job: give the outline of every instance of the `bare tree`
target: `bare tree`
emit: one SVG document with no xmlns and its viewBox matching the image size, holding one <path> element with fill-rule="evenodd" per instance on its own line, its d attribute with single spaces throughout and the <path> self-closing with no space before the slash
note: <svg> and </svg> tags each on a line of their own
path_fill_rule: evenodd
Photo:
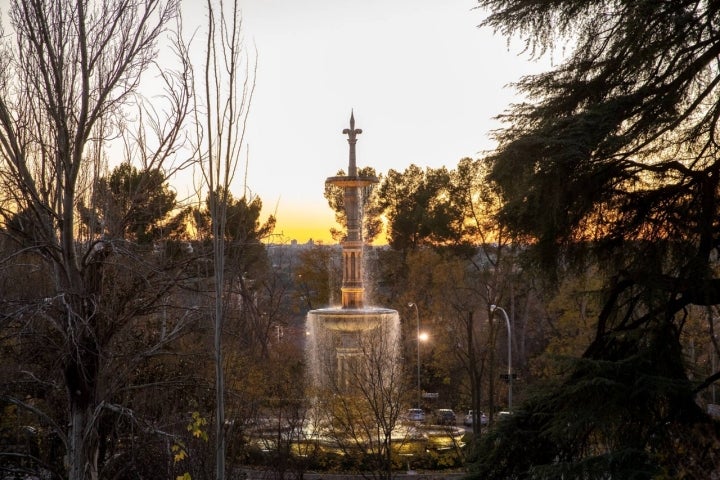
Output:
<svg viewBox="0 0 720 480">
<path fill-rule="evenodd" d="M 402 364 L 398 362 L 399 348 L 399 338 L 392 324 L 394 320 L 386 318 L 381 325 L 372 330 L 351 334 L 354 339 L 346 338 L 343 345 L 354 343 L 353 347 L 344 347 L 342 352 L 344 366 L 335 378 L 327 379 L 328 395 L 320 403 L 328 418 L 329 434 L 346 455 L 362 457 L 364 466 L 372 474 L 381 478 L 392 478 L 393 435 L 399 423 L 401 410 L 407 395 L 407 385 Z"/>
<path fill-rule="evenodd" d="M 205 48 L 203 94 L 197 95 L 205 101 L 202 110 L 196 107 L 196 136 L 201 157 L 201 169 L 204 180 L 210 192 L 208 205 L 211 219 L 214 273 L 214 349 L 216 396 L 215 436 L 216 448 L 216 480 L 225 479 L 225 393 L 222 344 L 224 318 L 227 307 L 224 300 L 230 296 L 226 294 L 225 270 L 228 206 L 231 200 L 230 189 L 242 152 L 248 115 L 255 83 L 255 68 L 249 61 L 241 34 L 241 15 L 237 0 L 228 5 L 221 1 L 207 0 L 206 5 L 208 18 Z"/>
<path fill-rule="evenodd" d="M 103 301 L 111 285 L 103 280 L 107 257 L 118 252 L 113 243 L 91 233 L 83 244 L 78 236 L 78 205 L 89 180 L 100 171 L 95 162 L 128 112 L 125 107 L 135 101 L 142 74 L 153 65 L 159 39 L 178 10 L 176 0 L 109 0 L 101 2 L 82 0 L 15 0 L 8 14 L 13 31 L 0 55 L 0 176 L 5 194 L 2 212 L 6 228 L 21 213 L 22 229 L 9 229 L 27 252 L 35 255 L 51 278 L 49 305 L 40 318 L 56 336 L 62 354 L 55 364 L 61 369 L 67 396 L 68 422 L 51 420 L 66 450 L 67 477 L 75 479 L 98 478 L 98 417 L 107 406 L 98 389 L 106 363 L 103 351 L 111 337 L 107 331 L 108 304 Z M 165 125 L 152 153 L 146 143 L 138 146 L 158 169 L 177 146 L 179 126 L 187 112 L 187 96 L 182 88 L 168 88 L 167 93 L 175 103 Z M 158 299 L 156 292 L 141 299 L 146 312 Z M 33 407 L 17 399 L 6 399 L 33 411 Z"/>
</svg>

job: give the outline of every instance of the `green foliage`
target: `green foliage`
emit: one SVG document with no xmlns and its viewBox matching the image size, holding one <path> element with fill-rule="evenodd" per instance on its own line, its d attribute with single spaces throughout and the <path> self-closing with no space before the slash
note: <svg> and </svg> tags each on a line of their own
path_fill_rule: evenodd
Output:
<svg viewBox="0 0 720 480">
<path fill-rule="evenodd" d="M 716 431 L 719 426 L 707 423 L 691 395 L 688 381 L 677 367 L 680 354 L 666 336 L 658 333 L 648 339 L 632 335 L 619 335 L 610 340 L 615 358 L 605 360 L 585 358 L 578 361 L 569 372 L 567 377 L 537 390 L 514 414 L 505 418 L 478 446 L 478 458 L 473 468 L 473 478 L 593 478 L 653 478 L 662 471 L 676 475 L 690 467 L 696 471 L 711 470 L 714 457 L 686 443 L 683 447 L 692 452 L 693 462 L 700 460 L 701 465 L 678 461 L 674 456 L 678 437 L 705 425 Z"/>
<path fill-rule="evenodd" d="M 244 197 L 237 199 L 229 192 L 221 190 L 207 195 L 204 208 L 194 210 L 192 214 L 196 235 L 200 238 L 209 238 L 212 234 L 212 218 L 209 212 L 214 205 L 226 214 L 224 237 L 231 242 L 245 244 L 255 241 L 256 242 L 270 234 L 275 226 L 275 218 L 271 215 L 265 223 L 260 224 L 260 215 L 262 208 L 262 200 L 258 197 L 248 198 Z"/>
<path fill-rule="evenodd" d="M 500 147 L 493 157 L 492 178 L 498 184 L 505 200 L 500 217 L 515 230 L 534 237 L 549 266 L 559 247 L 573 242 L 602 240 L 604 248 L 642 239 L 675 238 L 700 244 L 702 233 L 714 235 L 709 229 L 691 227 L 702 224 L 714 213 L 718 164 L 713 139 L 716 102 L 706 103 L 704 98 L 717 98 L 717 84 L 705 82 L 708 75 L 714 78 L 714 31 L 705 27 L 717 12 L 698 1 L 585 2 L 573 0 L 557 2 L 522 1 L 510 2 L 487 0 L 480 4 L 494 10 L 484 23 L 511 33 L 522 32 L 533 45 L 552 48 L 555 30 L 572 34 L 578 44 L 565 63 L 551 72 L 522 79 L 518 86 L 537 100 L 533 103 L 522 104 L 502 117 L 510 126 L 499 133 Z"/>
<path fill-rule="evenodd" d="M 692 442 L 683 446 L 692 454 L 682 458 L 674 457 L 676 441 L 689 438 L 691 432 L 703 431 L 711 437 L 698 442 L 710 446 L 718 441 L 717 428 L 701 413 L 680 346 L 688 310 L 694 305 L 720 305 L 720 281 L 716 276 L 720 228 L 720 150 L 716 139 L 720 108 L 716 61 L 720 36 L 710 25 L 717 21 L 717 6 L 702 1 L 644 0 L 630 2 L 567 0 L 548 2 L 537 0 L 481 0 L 480 5 L 491 11 L 483 24 L 510 34 L 522 34 L 532 54 L 560 48 L 557 41 L 571 36 L 573 43 L 565 61 L 549 72 L 524 78 L 517 84 L 532 100 L 515 106 L 502 117 L 508 127 L 498 132 L 499 148 L 490 158 L 490 180 L 496 184 L 504 201 L 497 217 L 517 235 L 530 239 L 532 257 L 551 277 L 562 280 L 574 268 L 592 266 L 604 283 L 594 319 L 588 324 L 595 332 L 580 361 L 569 368 L 563 381 L 530 401 L 480 449 L 480 471 L 492 478 L 610 478 L 693 477 L 689 472 L 710 472 L 717 468 Z M 572 331 L 572 315 L 563 328 Z M 578 328 L 586 320 L 575 314 Z"/>
<path fill-rule="evenodd" d="M 268 272 L 267 255 L 262 240 L 272 233 L 275 226 L 275 220 L 274 216 L 269 216 L 265 222 L 261 222 L 260 217 L 262 206 L 262 201 L 259 197 L 235 199 L 231 193 L 221 190 L 212 194 L 208 194 L 203 208 L 192 208 L 189 213 L 192 227 L 203 251 L 208 251 L 212 236 L 212 218 L 210 214 L 213 205 L 218 209 L 224 211 L 225 219 L 224 237 L 225 243 L 226 269 L 232 282 L 237 282 L 243 296 L 251 295 L 249 290 L 252 286 L 245 283 L 244 279 L 252 279 L 258 282 Z"/>
<path fill-rule="evenodd" d="M 331 294 L 339 290 L 342 277 L 340 262 L 333 262 L 336 252 L 322 246 L 317 246 L 304 250 L 299 255 L 299 262 L 293 272 L 297 288 L 295 294 L 298 298 L 298 304 L 303 310 L 308 309 L 319 308 L 330 305 Z"/>
<path fill-rule="evenodd" d="M 457 244 L 461 241 L 461 232 L 464 219 L 461 209 L 453 200 L 450 174 L 446 168 L 433 169 L 429 168 L 424 171 L 412 164 L 402 173 L 391 169 L 381 185 L 378 193 L 381 207 L 385 212 L 388 220 L 387 234 L 390 246 L 395 249 L 405 252 L 413 250 L 424 244 L 436 245 Z"/>
<path fill-rule="evenodd" d="M 80 218 L 89 231 L 103 234 L 111 238 L 125 238 L 144 244 L 149 243 L 163 236 L 167 237 L 182 230 L 183 226 L 180 217 L 166 225 L 163 222 L 176 205 L 176 195 L 170 188 L 162 171 L 158 169 L 140 171 L 128 163 L 122 163 L 111 172 L 109 176 L 98 179 L 94 187 L 90 205 L 86 206 L 81 202 L 79 206 Z"/>
</svg>

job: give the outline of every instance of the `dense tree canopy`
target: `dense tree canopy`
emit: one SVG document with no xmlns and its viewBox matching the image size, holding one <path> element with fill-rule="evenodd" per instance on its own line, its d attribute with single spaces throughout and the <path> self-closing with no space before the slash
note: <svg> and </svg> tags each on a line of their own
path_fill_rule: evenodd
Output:
<svg viewBox="0 0 720 480">
<path fill-rule="evenodd" d="M 411 165 L 402 172 L 390 170 L 378 190 L 378 201 L 381 209 L 388 218 L 387 232 L 388 240 L 391 247 L 402 252 L 408 252 L 414 250 L 422 245 L 468 247 L 472 250 L 467 241 L 465 226 L 465 202 L 468 198 L 457 193 L 458 187 L 452 182 L 456 178 L 444 167 L 435 169 L 431 168 L 424 170 L 415 165 Z"/>
<path fill-rule="evenodd" d="M 531 99 L 502 115 L 508 126 L 498 134 L 499 148 L 491 159 L 491 179 L 499 185 L 504 201 L 499 218 L 516 232 L 530 237 L 544 266 L 558 270 L 582 258 L 576 254 L 593 253 L 609 279 L 593 342 L 580 362 L 560 384 L 526 405 L 526 410 L 509 421 L 506 437 L 487 449 L 479 470 L 497 479 L 516 474 L 537 478 L 557 478 L 561 473 L 576 478 L 647 478 L 662 472 L 673 477 L 708 474 L 717 464 L 717 430 L 698 409 L 696 397 L 713 377 L 695 387 L 684 368 L 680 340 L 689 307 L 720 304 L 720 279 L 716 277 L 720 229 L 717 219 L 720 205 L 718 123 L 720 111 L 717 58 L 720 53 L 719 6 L 712 2 L 665 0 L 601 1 L 481 0 L 479 5 L 491 11 L 484 24 L 509 35 L 522 34 L 530 51 L 538 54 L 558 48 L 564 40 L 572 47 L 567 59 L 551 72 L 524 78 L 517 84 Z M 683 461 L 678 459 L 673 440 L 695 438 Z"/>
<path fill-rule="evenodd" d="M 503 117 L 510 125 L 498 135 L 502 146 L 495 157 L 492 177 L 502 187 L 506 202 L 501 217 L 516 229 L 533 234 L 545 247 L 583 240 L 623 241 L 669 239 L 698 244 L 697 259 L 701 264 L 714 247 L 712 222 L 715 206 L 717 163 L 717 66 L 715 62 L 720 46 L 720 39 L 714 27 L 717 13 L 703 2 L 653 1 L 613 2 L 482 2 L 496 11 L 485 23 L 508 32 L 527 31 L 534 47 L 552 48 L 556 33 L 574 35 L 577 42 L 573 55 L 555 71 L 523 79 L 518 85 L 536 101 L 520 105 Z"/>
<path fill-rule="evenodd" d="M 90 203 L 92 208 L 85 207 L 81 200 L 79 208 L 81 220 L 94 234 L 99 233 L 111 239 L 130 239 L 142 244 L 161 237 L 163 232 L 167 235 L 168 231 L 162 232 L 163 221 L 176 206 L 176 196 L 167 183 L 165 175 L 158 169 L 140 171 L 128 163 L 123 163 L 114 169 L 108 176 L 99 178 L 94 187 Z M 182 229 L 182 221 L 179 217 L 168 230 L 175 231 Z"/>
</svg>

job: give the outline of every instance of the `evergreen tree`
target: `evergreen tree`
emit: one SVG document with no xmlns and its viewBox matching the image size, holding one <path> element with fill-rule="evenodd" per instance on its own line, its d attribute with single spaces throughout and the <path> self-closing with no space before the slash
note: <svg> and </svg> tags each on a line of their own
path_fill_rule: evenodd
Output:
<svg viewBox="0 0 720 480">
<path fill-rule="evenodd" d="M 604 268 L 603 277 L 608 279 L 594 339 L 580 360 L 523 406 L 481 447 L 476 468 L 480 478 L 708 478 L 720 462 L 719 427 L 703 413 L 697 398 L 720 374 L 693 382 L 685 369 L 681 339 L 688 311 L 693 305 L 712 306 L 720 303 L 720 280 L 716 273 L 719 241 L 720 170 L 717 122 L 720 114 L 717 60 L 720 49 L 720 4 L 696 0 L 664 0 L 603 1 L 481 0 L 479 5 L 491 11 L 484 24 L 508 35 L 524 34 L 530 53 L 537 54 L 572 45 L 568 58 L 553 71 L 524 78 L 517 85 L 531 99 L 502 115 L 508 126 L 498 133 L 499 149 L 491 158 L 491 178 L 500 188 L 504 202 L 498 217 L 516 233 L 531 237 L 536 260 L 549 271 L 562 276 L 562 269 L 591 260 Z"/>
<path fill-rule="evenodd" d="M 122 163 L 107 176 L 98 179 L 94 187 L 91 204 L 92 208 L 85 207 L 83 201 L 79 202 L 79 211 L 82 222 L 94 233 L 99 233 L 109 239 L 129 239 L 141 244 L 150 242 L 170 233 L 176 232 L 182 229 L 182 217 L 173 221 L 169 232 L 162 228 L 163 222 L 176 206 L 176 195 L 169 187 L 165 174 L 160 169 L 150 169 L 141 171 L 128 163 Z"/>
</svg>

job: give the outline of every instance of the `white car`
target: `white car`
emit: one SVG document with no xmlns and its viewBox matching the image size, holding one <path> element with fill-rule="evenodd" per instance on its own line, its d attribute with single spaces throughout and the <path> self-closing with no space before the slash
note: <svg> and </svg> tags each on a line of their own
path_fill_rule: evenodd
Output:
<svg viewBox="0 0 720 480">
<path fill-rule="evenodd" d="M 407 415 L 407 419 L 410 421 L 414 421 L 421 422 L 425 420 L 425 413 L 422 409 L 416 408 L 412 408 L 408 410 Z"/>
<path fill-rule="evenodd" d="M 469 410 L 464 420 L 464 425 L 469 426 L 473 425 L 473 410 Z M 482 425 L 487 425 L 488 423 L 488 418 L 486 414 L 482 412 L 480 412 L 479 418 L 481 426 Z"/>
</svg>

